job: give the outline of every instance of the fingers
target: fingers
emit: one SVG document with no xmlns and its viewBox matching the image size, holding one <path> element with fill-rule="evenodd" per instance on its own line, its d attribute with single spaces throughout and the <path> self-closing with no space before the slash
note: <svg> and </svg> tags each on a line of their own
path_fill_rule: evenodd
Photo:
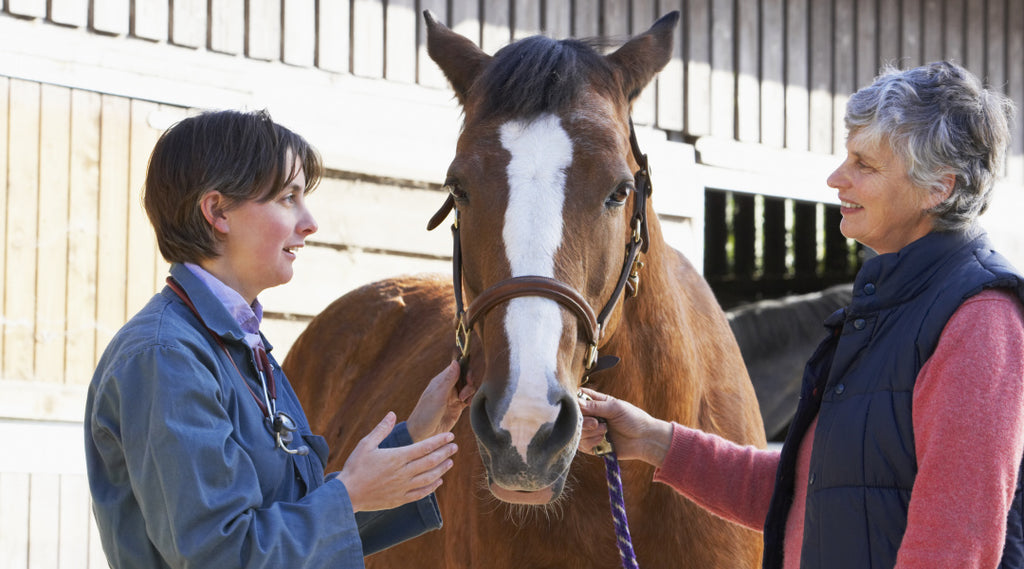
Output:
<svg viewBox="0 0 1024 569">
<path fill-rule="evenodd" d="M 388 435 L 393 429 L 396 423 L 396 417 L 395 413 L 389 411 L 381 422 L 376 425 L 368 434 L 361 439 L 359 445 L 366 445 L 371 448 L 376 448 L 386 439 Z"/>
</svg>

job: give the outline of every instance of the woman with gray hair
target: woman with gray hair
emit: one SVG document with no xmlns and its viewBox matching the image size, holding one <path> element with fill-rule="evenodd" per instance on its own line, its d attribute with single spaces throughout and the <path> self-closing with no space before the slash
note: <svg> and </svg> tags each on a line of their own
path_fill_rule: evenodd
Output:
<svg viewBox="0 0 1024 569">
<path fill-rule="evenodd" d="M 1024 450 L 1024 277 L 993 249 L 976 219 L 988 207 L 995 178 L 1002 167 L 1014 110 L 1008 98 L 984 88 L 976 77 L 954 63 L 940 62 L 902 71 L 887 67 L 873 84 L 855 93 L 847 104 L 847 158 L 827 179 L 841 201 L 841 233 L 878 252 L 857 274 L 852 302 L 825 320 L 827 335 L 807 363 L 797 411 L 781 451 L 741 447 L 719 437 L 652 417 L 632 404 L 589 390 L 580 405 L 586 417 L 580 449 L 587 453 L 607 434 L 621 459 L 640 459 L 657 467 L 655 477 L 707 509 L 737 523 L 764 532 L 764 568 L 1024 568 L 1024 514 L 1021 473 Z"/>
</svg>

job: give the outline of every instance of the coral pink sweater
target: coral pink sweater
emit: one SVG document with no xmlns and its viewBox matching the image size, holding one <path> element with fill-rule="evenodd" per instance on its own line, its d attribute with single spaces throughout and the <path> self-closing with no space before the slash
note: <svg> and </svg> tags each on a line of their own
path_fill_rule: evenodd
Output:
<svg viewBox="0 0 1024 569">
<path fill-rule="evenodd" d="M 936 567 L 995 568 L 999 563 L 1005 538 L 1006 521 L 1024 451 L 1024 308 L 1018 298 L 1003 290 L 987 290 L 964 302 L 946 324 L 934 353 L 919 372 L 913 395 L 913 421 L 918 472 L 909 505 L 907 528 L 897 558 L 896 569 L 932 569 Z M 667 484 L 718 516 L 757 530 L 764 528 L 780 453 L 738 445 L 719 437 L 675 424 L 669 452 L 654 479 Z M 800 444 L 797 460 L 794 503 L 787 518 L 784 551 L 784 566 L 789 569 L 799 568 L 804 522 L 806 490 L 816 419 Z"/>
</svg>

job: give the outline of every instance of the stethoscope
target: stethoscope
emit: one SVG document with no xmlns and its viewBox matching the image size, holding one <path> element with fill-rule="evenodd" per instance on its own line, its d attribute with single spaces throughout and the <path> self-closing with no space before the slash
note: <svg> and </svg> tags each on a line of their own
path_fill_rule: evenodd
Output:
<svg viewBox="0 0 1024 569">
<path fill-rule="evenodd" d="M 171 277 L 167 277 L 166 281 L 169 287 L 181 298 L 216 341 L 237 371 L 271 427 L 275 440 L 275 446 L 290 455 L 299 455 L 304 456 L 309 454 L 309 446 L 303 445 L 293 450 L 287 446 L 293 441 L 297 427 L 293 419 L 287 414 L 276 409 L 276 383 L 273 372 L 273 368 L 268 355 L 262 344 L 251 349 L 262 389 L 263 400 L 252 390 L 224 343 L 221 337 L 206 325 L 204 320 L 182 287 Z"/>
</svg>

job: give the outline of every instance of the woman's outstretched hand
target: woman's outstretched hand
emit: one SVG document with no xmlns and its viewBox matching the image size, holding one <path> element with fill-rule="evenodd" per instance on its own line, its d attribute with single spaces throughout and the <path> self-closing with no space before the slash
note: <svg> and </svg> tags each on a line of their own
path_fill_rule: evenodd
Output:
<svg viewBox="0 0 1024 569">
<path fill-rule="evenodd" d="M 442 477 L 453 465 L 451 458 L 457 450 L 452 433 L 444 432 L 407 446 L 391 448 L 379 448 L 380 443 L 387 437 L 397 423 L 394 412 L 389 412 L 381 422 L 356 445 L 338 476 L 346 486 L 354 512 L 389 509 L 426 497 L 437 489 L 442 483 Z"/>
<path fill-rule="evenodd" d="M 421 395 L 414 409 L 406 421 L 406 425 L 413 441 L 420 441 L 441 433 L 449 431 L 453 428 L 475 392 L 475 389 L 467 385 L 458 393 L 455 388 L 460 372 L 459 364 L 455 361 L 432 379 Z"/>
<path fill-rule="evenodd" d="M 579 406 L 584 417 L 579 447 L 580 451 L 594 455 L 593 449 L 607 436 L 613 445 L 617 457 L 624 460 L 633 459 L 641 460 L 655 466 L 660 466 L 664 460 L 671 443 L 673 427 L 671 423 L 653 417 L 641 409 L 627 402 L 587 388 L 582 388 L 584 397 L 579 399 Z"/>
</svg>

